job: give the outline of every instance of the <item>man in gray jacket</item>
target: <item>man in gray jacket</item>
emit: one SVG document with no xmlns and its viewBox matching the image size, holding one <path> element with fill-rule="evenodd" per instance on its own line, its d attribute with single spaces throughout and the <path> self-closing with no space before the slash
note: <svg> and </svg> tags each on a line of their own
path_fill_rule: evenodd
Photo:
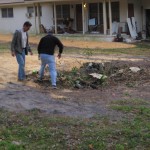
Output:
<svg viewBox="0 0 150 150">
<path fill-rule="evenodd" d="M 31 55 L 33 54 L 30 48 L 28 41 L 28 35 L 27 31 L 29 30 L 32 25 L 29 21 L 27 21 L 23 24 L 23 28 L 19 30 L 16 30 L 13 36 L 13 38 L 11 44 L 11 54 L 13 57 L 16 56 L 16 59 L 19 66 L 18 71 L 18 81 L 24 81 L 26 77 L 25 72 L 25 55 L 27 55 L 29 51 Z"/>
</svg>

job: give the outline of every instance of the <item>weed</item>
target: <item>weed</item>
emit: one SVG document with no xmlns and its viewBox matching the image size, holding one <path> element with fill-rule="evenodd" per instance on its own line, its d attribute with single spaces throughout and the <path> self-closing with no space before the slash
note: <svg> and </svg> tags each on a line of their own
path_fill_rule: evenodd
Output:
<svg viewBox="0 0 150 150">
<path fill-rule="evenodd" d="M 94 50 L 90 49 L 84 49 L 83 53 L 88 59 L 94 54 Z"/>
<path fill-rule="evenodd" d="M 73 75 L 77 75 L 77 74 L 79 70 L 77 67 L 73 67 L 71 71 L 71 72 Z"/>
</svg>

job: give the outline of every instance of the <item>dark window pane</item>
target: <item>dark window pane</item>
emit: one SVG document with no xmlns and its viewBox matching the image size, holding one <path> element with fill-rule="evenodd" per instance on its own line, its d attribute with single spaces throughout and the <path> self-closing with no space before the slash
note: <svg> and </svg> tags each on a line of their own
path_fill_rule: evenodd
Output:
<svg viewBox="0 0 150 150">
<path fill-rule="evenodd" d="M 62 5 L 62 14 L 63 18 L 70 18 L 70 5 Z"/>
<path fill-rule="evenodd" d="M 99 24 L 103 24 L 103 7 L 102 3 L 99 3 L 99 22 L 100 20 Z"/>
<path fill-rule="evenodd" d="M 61 13 L 61 5 L 57 5 L 56 8 L 56 17 L 58 18 L 62 18 Z"/>
<path fill-rule="evenodd" d="M 64 19 L 69 18 L 70 18 L 70 5 L 57 5 L 56 8 L 56 17 L 59 18 L 66 18 Z"/>
<path fill-rule="evenodd" d="M 34 8 L 32 7 L 27 7 L 28 14 L 29 13 L 33 13 L 34 12 Z"/>
<path fill-rule="evenodd" d="M 98 21 L 98 3 L 90 3 L 89 6 L 89 19 L 95 18 L 95 22 L 97 25 Z"/>
<path fill-rule="evenodd" d="M 7 18 L 7 8 L 3 8 L 1 9 L 2 11 L 2 18 Z"/>
<path fill-rule="evenodd" d="M 8 17 L 12 18 L 13 16 L 13 8 L 8 8 Z"/>
<path fill-rule="evenodd" d="M 120 17 L 119 13 L 120 15 L 119 6 L 119 2 L 113 2 L 111 3 L 112 15 L 112 21 L 118 21 L 119 23 L 120 19 Z"/>
<path fill-rule="evenodd" d="M 0 9 L 2 10 L 2 18 L 12 18 L 13 16 L 13 8 L 4 8 Z"/>
</svg>

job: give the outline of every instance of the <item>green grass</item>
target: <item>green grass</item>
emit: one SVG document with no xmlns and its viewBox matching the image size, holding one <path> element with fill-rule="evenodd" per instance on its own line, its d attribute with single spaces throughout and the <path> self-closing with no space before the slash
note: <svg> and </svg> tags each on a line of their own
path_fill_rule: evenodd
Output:
<svg viewBox="0 0 150 150">
<path fill-rule="evenodd" d="M 78 54 L 82 55 L 86 57 L 89 57 L 93 55 L 105 54 L 106 55 L 121 55 L 121 54 L 137 56 L 141 55 L 144 56 L 150 56 L 150 45 L 146 44 L 139 43 L 135 45 L 137 46 L 133 48 L 123 49 L 125 48 L 111 49 L 95 49 L 83 48 L 67 47 L 64 48 L 64 54 Z M 10 52 L 10 43 L 1 43 L 0 46 L 0 52 Z M 35 54 L 36 52 L 37 54 L 37 45 L 31 43 L 31 47 Z"/>
<path fill-rule="evenodd" d="M 47 115 L 43 114 L 38 110 L 34 110 L 23 113 L 12 113 L 0 109 L 0 149 L 13 150 L 48 150 L 46 149 L 55 150 L 93 150 L 105 150 L 109 149 L 116 150 L 131 150 L 135 149 L 144 150 L 148 150 L 150 146 L 150 111 L 149 104 L 143 100 L 134 99 L 125 101 L 126 100 L 115 101 L 111 104 L 111 108 L 115 110 L 120 111 L 124 114 L 124 118 L 119 121 L 112 121 L 107 117 L 94 116 L 93 118 L 87 119 L 66 117 L 60 116 Z M 128 108 L 125 107 L 128 106 Z"/>
<path fill-rule="evenodd" d="M 65 53 L 70 54 L 79 54 L 87 56 L 95 55 L 100 54 L 111 55 L 115 54 L 114 55 L 124 54 L 127 55 L 140 56 L 138 55 L 146 56 L 150 56 L 150 45 L 141 43 L 139 44 L 139 43 L 134 45 L 137 47 L 131 48 L 126 48 L 125 50 L 125 48 L 105 49 L 95 49 L 83 48 L 67 47 L 65 49 Z"/>
<path fill-rule="evenodd" d="M 5 53 L 6 51 L 6 53 L 10 52 L 10 46 L 11 48 L 10 43 L 0 43 L 0 53 Z"/>
<path fill-rule="evenodd" d="M 143 100 L 139 99 L 131 99 L 127 100 L 121 100 L 115 101 L 110 104 L 110 109 L 124 113 L 124 118 L 119 121 L 113 121 L 107 117 L 105 118 L 98 116 L 89 119 L 73 118 L 60 116 L 46 115 L 37 110 L 30 111 L 25 113 L 16 113 L 0 110 L 0 150 L 66 150 L 109 150 L 107 149 L 116 150 L 149 150 L 150 144 L 150 112 L 149 103 Z M 66 47 L 64 53 L 69 54 L 81 54 L 87 56 L 98 54 L 118 54 L 137 55 L 150 56 L 150 46 L 142 44 L 137 44 L 137 48 L 127 49 L 106 49 L 108 50 L 100 49 L 96 50 L 88 49 L 84 49 L 70 48 Z M 0 43 L 0 52 L 6 53 L 10 52 L 10 43 Z M 71 72 L 72 74 L 76 75 L 77 69 L 73 68 Z M 33 45 L 33 49 L 36 53 L 36 45 Z M 128 92 L 124 94 L 128 96 Z"/>
</svg>

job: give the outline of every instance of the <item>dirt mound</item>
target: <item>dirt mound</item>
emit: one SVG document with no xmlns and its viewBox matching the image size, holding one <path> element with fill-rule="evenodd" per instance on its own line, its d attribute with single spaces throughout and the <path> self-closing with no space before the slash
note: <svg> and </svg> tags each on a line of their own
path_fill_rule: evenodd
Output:
<svg viewBox="0 0 150 150">
<path fill-rule="evenodd" d="M 135 62 L 119 61 L 111 61 L 113 62 L 98 63 L 92 62 L 84 63 L 80 68 L 74 67 L 73 67 L 71 71 L 59 71 L 58 74 L 58 84 L 59 88 L 76 88 L 80 89 L 87 88 L 97 89 L 101 87 L 108 86 L 116 85 L 120 84 L 124 84 L 128 86 L 133 86 L 136 84 L 141 84 L 150 81 L 150 63 L 148 63 L 144 61 Z M 45 88 L 51 85 L 49 83 L 49 78 L 48 65 L 45 70 L 45 76 L 43 80 L 42 81 L 38 81 L 38 71 L 34 71 L 29 74 L 28 76 L 28 80 L 32 80 L 41 88 Z"/>
</svg>

